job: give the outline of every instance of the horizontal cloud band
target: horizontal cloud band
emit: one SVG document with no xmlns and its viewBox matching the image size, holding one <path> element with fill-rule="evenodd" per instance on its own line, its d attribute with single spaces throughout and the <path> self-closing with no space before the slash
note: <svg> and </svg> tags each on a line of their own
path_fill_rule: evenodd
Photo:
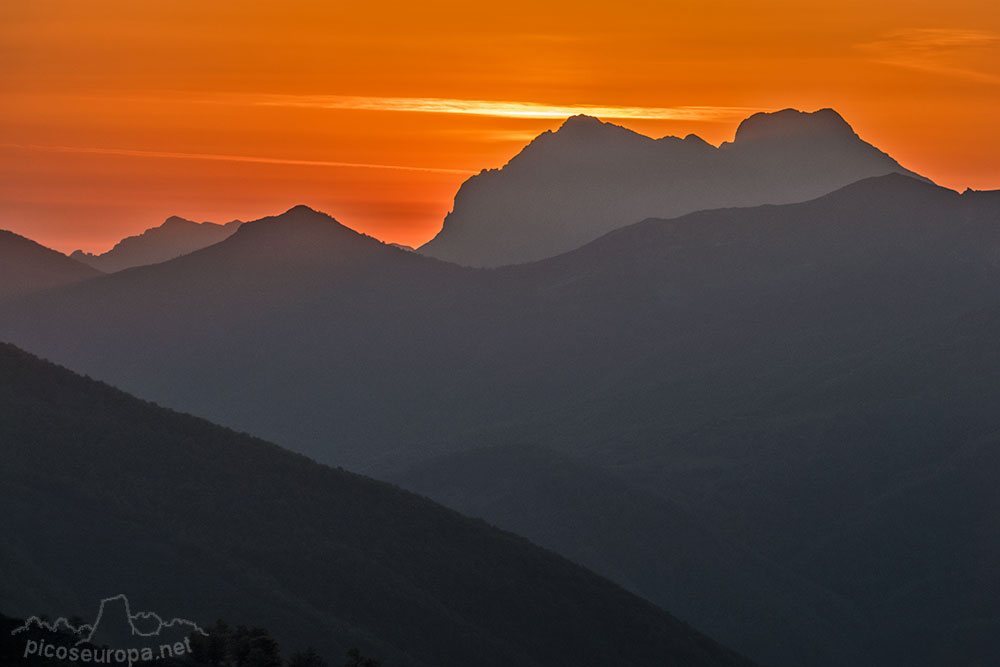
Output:
<svg viewBox="0 0 1000 667">
<path fill-rule="evenodd" d="M 318 108 L 338 110 L 358 110 L 433 113 L 540 119 L 563 118 L 579 114 L 585 114 L 604 118 L 690 121 L 708 121 L 741 118 L 760 109 L 745 107 L 711 106 L 645 107 L 585 105 L 552 105 L 530 102 L 471 100 L 440 98 L 367 97 L 355 96 L 305 95 L 263 95 L 246 100 L 254 105 Z"/>
</svg>

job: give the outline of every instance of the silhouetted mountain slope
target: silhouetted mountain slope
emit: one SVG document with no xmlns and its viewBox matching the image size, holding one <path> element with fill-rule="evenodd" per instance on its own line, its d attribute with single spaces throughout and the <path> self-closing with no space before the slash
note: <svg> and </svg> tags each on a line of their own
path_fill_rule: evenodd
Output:
<svg viewBox="0 0 1000 667">
<path fill-rule="evenodd" d="M 335 438 L 325 432 L 316 451 L 341 450 L 345 455 L 326 457 L 328 461 L 358 460 L 353 454 L 370 449 L 369 439 L 394 432 L 401 422 L 416 420 L 436 399 L 413 397 L 414 389 L 427 373 L 441 372 L 439 355 L 425 357 L 424 349 L 435 349 L 452 335 L 435 329 L 446 318 L 458 322 L 490 276 L 404 251 L 345 228 L 330 217 L 300 206 L 278 216 L 244 224 L 235 235 L 220 243 L 171 261 L 102 277 L 92 289 L 69 290 L 9 308 L 10 318 L 0 326 L 16 336 L 53 315 L 80 333 L 72 338 L 52 329 L 29 334 L 37 348 L 45 348 L 51 356 L 79 360 L 79 369 L 129 390 L 151 389 L 167 407 L 193 402 L 202 416 L 232 419 L 231 407 L 261 427 L 248 430 L 257 434 L 299 432 L 299 441 L 319 434 L 314 430 L 317 411 L 333 415 L 342 428 Z M 375 420 L 367 409 L 374 394 L 386 398 L 383 416 Z M 92 337 L 103 337 L 105 343 L 92 347 Z"/>
<path fill-rule="evenodd" d="M 146 230 L 141 234 L 124 238 L 109 251 L 96 255 L 78 250 L 71 255 L 74 259 L 107 273 L 111 273 L 133 267 L 158 263 L 184 255 L 224 240 L 233 234 L 242 223 L 236 220 L 223 224 L 205 222 L 199 223 L 173 216 L 159 226 Z"/>
<path fill-rule="evenodd" d="M 525 541 L 390 486 L 321 465 L 261 441 L 149 404 L 40 360 L 4 343 L 0 348 L 0 496 L 3 500 L 0 605 L 24 616 L 46 608 L 60 614 L 90 613 L 95 600 L 125 590 L 145 607 L 176 611 L 194 619 L 225 617 L 268 626 L 281 640 L 297 645 L 313 644 L 340 656 L 348 646 L 362 645 L 384 657 L 387 665 L 750 665 L 659 609 L 587 571 Z"/>
<path fill-rule="evenodd" d="M 45 247 L 29 239 L 5 230 L 0 230 L 0 299 L 38 291 L 84 280 L 101 275 L 101 272 L 78 262 L 58 252 Z"/>
<path fill-rule="evenodd" d="M 907 336 L 864 367 L 856 367 L 854 378 L 840 377 L 802 399 L 813 404 L 824 400 L 843 414 L 851 404 L 864 405 L 866 419 L 886 432 L 868 460 L 908 456 L 904 467 L 863 503 L 846 507 L 815 542 L 795 555 L 796 568 L 875 611 L 876 632 L 895 641 L 893 653 L 921 665 L 986 665 L 1000 662 L 1000 617 L 996 614 L 1000 577 L 992 565 L 1000 555 L 1000 536 L 992 527 L 1000 507 L 995 478 L 1000 465 L 1000 428 L 995 419 L 1000 358 L 995 342 L 1000 334 L 1000 307 L 994 304 L 918 335 Z M 894 452 L 900 444 L 911 444 L 909 451 Z"/>
<path fill-rule="evenodd" d="M 858 608 L 779 567 L 736 543 L 712 534 L 709 523 L 689 509 L 656 494 L 637 489 L 607 471 L 535 446 L 509 446 L 467 451 L 435 457 L 393 477 L 392 481 L 472 516 L 481 517 L 502 528 L 521 534 L 627 587 L 653 602 L 670 600 L 673 613 L 715 636 L 726 636 L 731 647 L 758 658 L 763 664 L 812 665 L 825 663 L 831 641 L 835 641 L 844 661 L 862 661 L 872 623 Z"/>
<path fill-rule="evenodd" d="M 835 634 L 812 665 L 921 665 L 947 640 L 927 633 L 925 649 L 904 657 L 894 650 L 931 620 L 972 634 L 984 613 L 971 588 L 948 590 L 945 579 L 916 580 L 927 572 L 969 572 L 993 558 L 989 540 L 972 540 L 964 551 L 936 552 L 926 569 L 896 568 L 906 583 L 877 577 L 863 596 L 846 584 L 869 577 L 851 566 L 860 559 L 847 537 L 828 556 L 841 570 L 806 563 L 849 519 L 859 526 L 885 495 L 919 471 L 940 469 L 958 448 L 1000 430 L 994 407 L 1000 373 L 982 335 L 957 348 L 970 359 L 967 378 L 952 377 L 944 357 L 928 367 L 925 356 L 951 346 L 951 326 L 998 305 L 1000 202 L 990 193 L 959 194 L 902 176 L 892 175 L 857 183 L 807 203 L 700 212 L 672 220 L 650 220 L 619 230 L 575 251 L 533 264 L 490 270 L 465 269 L 385 246 L 304 209 L 248 225 L 220 244 L 179 259 L 40 294 L 6 309 L 0 336 L 143 396 L 262 436 L 325 460 L 391 478 L 437 456 L 490 446 L 536 443 L 610 472 L 637 493 L 657 495 L 703 520 L 709 533 L 856 606 L 862 619 L 890 615 L 895 620 L 860 659 L 848 658 Z M 911 558 L 906 542 L 889 539 L 878 560 L 884 570 Z M 892 591 L 940 590 L 940 602 L 913 609 Z M 798 613 L 786 601 L 810 598 L 764 589 L 778 616 Z M 819 622 L 810 638 L 858 619 Z M 689 580 L 710 581 L 717 559 L 703 558 L 706 570 Z M 954 506 L 940 509 L 955 524 L 963 517 Z M 564 519 L 550 518 L 551 546 Z M 618 581 L 636 587 L 641 574 L 638 570 Z M 497 502 L 496 518 L 517 509 Z M 650 518 L 649 532 L 661 531 L 659 519 Z M 697 597 L 696 584 L 677 596 Z M 475 496 L 454 504 L 474 508 Z"/>
<path fill-rule="evenodd" d="M 741 122 L 733 142 L 715 148 L 692 134 L 683 140 L 670 136 L 656 140 L 588 116 L 571 117 L 558 131 L 541 134 L 500 170 L 485 170 L 463 184 L 439 235 L 418 250 L 424 254 L 468 266 L 496 266 L 537 260 L 570 251 L 608 232 L 650 217 L 672 217 L 703 209 L 798 202 L 812 199 L 861 179 L 896 172 L 913 175 L 886 154 L 860 139 L 846 122 L 831 108 L 809 113 L 788 109 L 773 113 L 759 113 Z"/>
</svg>

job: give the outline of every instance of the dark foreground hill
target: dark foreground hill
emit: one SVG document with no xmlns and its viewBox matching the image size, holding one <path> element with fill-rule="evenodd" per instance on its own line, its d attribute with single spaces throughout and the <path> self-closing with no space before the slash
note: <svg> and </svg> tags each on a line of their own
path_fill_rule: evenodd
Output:
<svg viewBox="0 0 1000 667">
<path fill-rule="evenodd" d="M 499 527 L 512 530 L 652 599 L 672 602 L 672 612 L 683 618 L 696 618 L 742 648 L 775 665 L 816 665 L 829 663 L 832 644 L 841 663 L 863 664 L 872 628 L 862 608 L 756 553 L 739 542 L 718 534 L 710 522 L 688 507 L 632 485 L 618 474 L 537 446 L 487 447 L 435 457 L 392 478 L 401 485 L 472 516 L 485 517 Z"/>
<path fill-rule="evenodd" d="M 199 223 L 173 216 L 158 226 L 147 230 L 140 234 L 124 238 L 109 251 L 96 255 L 78 250 L 71 254 L 72 258 L 106 273 L 111 273 L 129 268 L 163 262 L 211 245 L 231 236 L 242 223 L 237 221 L 221 224 L 206 222 Z"/>
<path fill-rule="evenodd" d="M 865 178 L 894 173 L 916 176 L 886 154 L 861 139 L 839 114 L 828 108 L 810 114 L 788 109 L 776 113 L 758 113 L 740 123 L 733 141 L 714 147 L 696 136 L 651 138 L 588 116 L 573 116 L 558 131 L 542 133 L 501 169 L 486 170 L 464 182 L 438 235 L 418 250 L 424 254 L 467 266 L 497 266 L 538 260 L 570 251 L 608 232 L 651 217 L 668 218 L 704 209 L 806 201 Z"/>
<path fill-rule="evenodd" d="M 0 300 L 9 297 L 33 292 L 81 281 L 101 275 L 101 272 L 26 238 L 5 230 L 0 230 Z"/>
<path fill-rule="evenodd" d="M 994 613 L 983 597 L 997 582 L 981 564 L 997 560 L 991 514 L 968 511 L 976 502 L 973 467 L 954 464 L 997 432 L 1000 368 L 987 315 L 1000 307 L 1000 198 L 990 193 L 956 193 L 901 175 L 865 180 L 805 204 L 708 211 L 632 225 L 570 253 L 532 264 L 489 270 L 465 269 L 385 246 L 304 208 L 250 224 L 219 244 L 176 260 L 89 281 L 7 305 L 0 332 L 22 346 L 156 401 L 253 433 L 327 461 L 405 483 L 577 558 L 758 660 L 775 665 L 929 665 L 962 635 L 967 661 L 988 660 Z M 733 595 L 732 615 L 720 613 L 705 590 L 718 581 Z M 515 456 L 529 446 L 558 454 L 533 466 L 490 456 Z M 603 507 L 580 502 L 591 493 L 623 501 Z M 729 559 L 704 551 L 711 544 L 737 545 Z M 572 544 L 565 525 L 585 528 L 587 543 Z M 545 511 L 527 512 L 521 491 L 545 504 Z M 703 567 L 691 576 L 664 575 L 665 568 Z M 572 476 L 560 492 L 548 492 L 561 471 Z M 870 629 L 857 643 L 844 640 L 859 625 Z"/>
<path fill-rule="evenodd" d="M 2 500 L 0 606 L 14 614 L 91 615 L 95 601 L 126 590 L 135 606 L 200 620 L 207 626 L 216 616 L 267 626 L 289 647 L 315 645 L 338 657 L 353 645 L 384 658 L 386 665 L 746 665 L 750 664 L 652 605 L 585 570 L 525 541 L 388 485 L 320 465 L 272 445 L 145 402 L 42 361 L 6 344 L 0 346 L 0 493 Z"/>
</svg>

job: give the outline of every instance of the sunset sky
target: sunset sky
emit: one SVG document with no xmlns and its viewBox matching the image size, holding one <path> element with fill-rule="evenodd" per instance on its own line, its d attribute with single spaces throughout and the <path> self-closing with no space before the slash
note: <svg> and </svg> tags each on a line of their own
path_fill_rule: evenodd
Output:
<svg viewBox="0 0 1000 667">
<path fill-rule="evenodd" d="M 347 225 L 388 241 L 419 245 L 436 233 L 460 183 L 479 169 L 501 166 L 531 138 L 577 112 L 590 113 L 652 136 L 697 134 L 714 144 L 731 139 L 739 121 L 756 110 L 836 108 L 861 136 L 909 167 L 950 188 L 1000 189 L 1000 4 L 993 0 L 902 0 L 654 2 L 409 2 L 145 0 L 4 0 L 0 10 L 0 225 L 62 251 L 105 251 L 120 238 L 159 224 L 170 215 L 217 221 L 258 218 L 302 203 L 326 211 Z"/>
</svg>

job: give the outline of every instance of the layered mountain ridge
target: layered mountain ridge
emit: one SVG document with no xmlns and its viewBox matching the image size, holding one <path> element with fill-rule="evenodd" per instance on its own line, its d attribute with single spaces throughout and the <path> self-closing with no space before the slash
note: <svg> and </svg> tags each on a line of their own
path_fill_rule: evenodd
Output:
<svg viewBox="0 0 1000 667">
<path fill-rule="evenodd" d="M 589 116 L 570 117 L 557 131 L 542 133 L 501 169 L 485 171 L 467 180 L 456 195 L 454 206 L 437 236 L 419 249 L 421 253 L 463 265 L 489 267 L 535 261 L 577 248 L 608 232 L 650 217 L 668 218 L 704 209 L 790 203 L 812 199 L 857 181 L 894 172 L 918 177 L 881 151 L 862 140 L 838 113 L 829 108 L 810 113 L 790 110 L 755 114 L 741 123 L 733 140 L 715 148 L 696 136 L 651 138 Z"/>
<path fill-rule="evenodd" d="M 175 258 L 221 241 L 236 232 L 242 223 L 239 219 L 223 224 L 204 222 L 198 223 L 176 216 L 171 216 L 158 226 L 147 230 L 140 234 L 124 238 L 110 250 L 101 254 L 86 253 L 80 250 L 74 251 L 70 257 L 106 273 L 111 273 L 138 266 L 154 264 Z"/>
<path fill-rule="evenodd" d="M 0 300 L 77 282 L 99 276 L 102 272 L 17 234 L 4 230 L 0 230 Z"/>
<path fill-rule="evenodd" d="M 767 665 L 925 665 L 943 650 L 944 637 L 927 627 L 955 628 L 989 648 L 989 632 L 975 630 L 981 591 L 968 579 L 948 576 L 949 613 L 933 605 L 934 573 L 972 571 L 993 552 L 982 515 L 968 515 L 958 478 L 929 474 L 961 452 L 979 462 L 989 452 L 974 445 L 1000 429 L 993 407 L 998 360 L 987 344 L 994 326 L 972 315 L 997 309 L 1000 201 L 990 193 L 959 194 L 907 176 L 894 174 L 861 181 L 806 203 L 712 210 L 633 224 L 556 258 L 493 270 L 463 268 L 380 244 L 301 207 L 246 227 L 226 241 L 177 259 L 40 294 L 7 309 L 0 336 L 141 396 L 272 440 L 325 461 L 405 484 L 583 561 L 667 609 L 683 609 L 685 620 Z M 960 551 L 926 550 L 919 560 L 888 539 L 874 556 L 862 545 L 918 519 L 904 509 L 947 497 L 929 530 L 950 531 L 966 546 Z M 637 539 L 627 545 L 613 518 L 579 502 L 593 493 L 620 498 Z M 546 466 L 496 465 L 491 458 L 531 445 L 556 453 Z M 724 581 L 735 613 L 720 615 L 703 585 Z M 651 495 L 679 514 L 669 522 L 633 509 Z M 848 564 L 861 561 L 898 574 L 858 580 Z M 745 557 L 727 560 L 704 554 L 705 544 L 730 544 Z M 590 529 L 585 551 L 565 538 L 566 524 Z M 545 498 L 548 512 L 524 512 L 522 497 Z M 484 469 L 495 473 L 489 498 L 477 498 Z M 562 471 L 572 476 L 560 494 L 547 492 Z M 858 625 L 871 628 L 858 643 L 844 641 Z M 676 576 L 662 575 L 665 562 L 679 564 Z M 972 347 L 955 350 L 954 331 Z M 901 492 L 906 502 L 885 504 Z"/>
<path fill-rule="evenodd" d="M 1000 199 L 995 192 L 956 192 L 935 186 L 860 138 L 837 112 L 785 110 L 744 119 L 731 141 L 715 147 L 694 135 L 656 139 L 583 115 L 539 136 L 501 169 L 485 171 L 463 183 L 441 234 L 414 254 L 365 236 L 304 205 L 242 226 L 225 239 L 176 258 L 25 297 L 5 308 L 0 337 L 140 396 L 279 443 L 320 460 L 389 480 L 531 539 L 593 569 L 763 663 L 784 667 L 935 667 L 939 664 L 991 664 L 1000 659 L 989 593 L 1000 585 L 989 564 L 1000 551 L 989 522 L 996 499 L 985 471 L 995 470 L 1000 361 L 992 343 L 1000 329 Z"/>
</svg>

